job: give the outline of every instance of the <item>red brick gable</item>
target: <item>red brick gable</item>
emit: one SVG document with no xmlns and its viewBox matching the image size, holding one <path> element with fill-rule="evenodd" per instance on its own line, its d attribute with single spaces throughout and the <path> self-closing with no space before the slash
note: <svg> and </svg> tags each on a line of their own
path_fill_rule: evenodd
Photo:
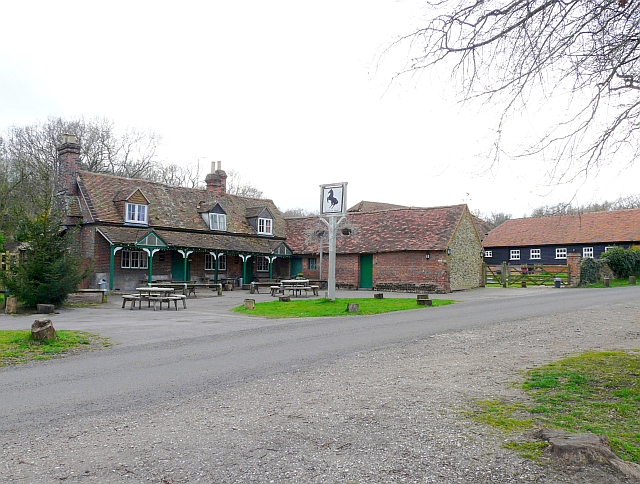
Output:
<svg viewBox="0 0 640 484">
<path fill-rule="evenodd" d="M 123 203 L 114 202 L 124 194 L 128 195 L 140 190 L 149 202 L 149 227 L 161 227 L 200 231 L 209 231 L 208 227 L 200 213 L 204 205 L 212 207 L 218 202 L 227 215 L 227 231 L 233 233 L 255 235 L 255 231 L 247 221 L 246 214 L 249 209 L 257 206 L 266 207 L 273 216 L 273 235 L 277 237 L 285 237 L 285 224 L 282 216 L 272 200 L 246 197 L 227 194 L 217 197 L 211 191 L 171 186 L 139 179 L 132 179 L 84 171 L 80 171 L 78 177 L 81 194 L 90 214 L 86 222 L 90 221 L 123 224 L 124 220 Z"/>
<path fill-rule="evenodd" d="M 462 217 L 468 210 L 466 205 L 455 206 L 428 208 L 404 208 L 365 213 L 354 212 L 347 215 L 346 223 L 341 224 L 337 239 L 337 252 L 342 254 L 351 253 L 371 253 L 407 251 L 446 250 Z M 324 233 L 325 246 L 327 239 L 327 227 L 316 217 L 286 218 L 288 238 L 286 243 L 296 253 L 306 254 L 319 252 L 319 240 L 318 233 Z M 343 235 L 341 228 L 349 228 L 350 235 Z"/>
<path fill-rule="evenodd" d="M 492 230 L 483 241 L 483 247 L 490 247 L 528 246 L 592 243 L 640 242 L 640 210 L 621 210 L 619 211 L 597 212 L 578 215 L 517 219 L 509 220 Z"/>
</svg>

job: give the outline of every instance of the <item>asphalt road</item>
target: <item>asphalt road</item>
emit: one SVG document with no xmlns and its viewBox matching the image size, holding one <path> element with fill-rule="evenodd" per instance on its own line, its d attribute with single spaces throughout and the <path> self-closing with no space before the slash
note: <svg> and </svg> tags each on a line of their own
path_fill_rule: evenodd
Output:
<svg viewBox="0 0 640 484">
<path fill-rule="evenodd" d="M 445 296 L 460 301 L 454 305 L 366 317 L 322 318 L 287 320 L 269 320 L 245 317 L 229 313 L 229 307 L 240 304 L 247 293 L 228 293 L 222 297 L 189 299 L 189 309 L 180 311 L 122 310 L 117 299 L 96 309 L 66 309 L 52 318 L 56 329 L 80 329 L 99 333 L 110 338 L 115 344 L 107 349 L 70 357 L 0 368 L 0 431 L 15 431 L 85 416 L 112 412 L 186 398 L 201 392 L 213 392 L 259 378 L 304 369 L 352 355 L 373 352 L 437 334 L 507 322 L 516 323 L 524 318 L 541 316 L 559 318 L 576 310 L 623 301 L 640 296 L 640 286 L 616 289 L 600 290 L 534 288 L 530 289 L 482 289 Z M 0 329 L 25 329 L 33 322 L 34 316 L 13 316 L 1 315 Z M 270 296 L 256 295 L 257 300 L 268 300 Z"/>
</svg>

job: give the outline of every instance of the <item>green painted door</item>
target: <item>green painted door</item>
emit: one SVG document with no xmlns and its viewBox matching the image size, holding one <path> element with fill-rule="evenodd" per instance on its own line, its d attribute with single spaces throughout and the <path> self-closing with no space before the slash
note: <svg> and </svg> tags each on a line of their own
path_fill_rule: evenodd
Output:
<svg viewBox="0 0 640 484">
<path fill-rule="evenodd" d="M 293 258 L 291 259 L 290 272 L 290 277 L 294 278 L 295 277 L 300 273 L 302 272 L 302 258 Z"/>
<path fill-rule="evenodd" d="M 364 254 L 360 256 L 360 275 L 359 288 L 364 289 L 372 289 L 373 273 L 373 254 Z"/>
<path fill-rule="evenodd" d="M 184 260 L 183 255 L 176 251 L 172 251 L 172 280 L 177 281 L 184 281 Z M 190 264 L 191 263 L 187 262 L 187 272 L 186 281 L 190 280 Z"/>
</svg>

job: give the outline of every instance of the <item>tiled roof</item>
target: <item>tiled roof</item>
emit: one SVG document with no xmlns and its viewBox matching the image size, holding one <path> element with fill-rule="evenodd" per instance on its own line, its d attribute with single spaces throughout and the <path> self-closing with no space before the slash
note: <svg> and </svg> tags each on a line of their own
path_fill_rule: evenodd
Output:
<svg viewBox="0 0 640 484">
<path fill-rule="evenodd" d="M 587 213 L 579 215 L 571 215 L 548 217 L 517 219 L 508 220 L 491 231 L 483 241 L 483 247 L 503 247 L 516 246 L 594 243 L 640 242 L 640 210 L 621 210 L 615 211 Z"/>
<path fill-rule="evenodd" d="M 85 201 L 90 213 L 86 221 L 117 223 L 124 223 L 124 213 L 116 202 L 133 193 L 136 189 L 140 189 L 149 201 L 149 227 L 177 228 L 191 230 L 208 230 L 207 225 L 199 214 L 204 206 L 213 207 L 217 201 L 227 215 L 227 231 L 231 233 L 248 234 L 255 235 L 255 231 L 247 221 L 247 211 L 258 206 L 267 207 L 274 217 L 273 230 L 274 236 L 285 237 L 285 226 L 283 218 L 273 201 L 227 194 L 215 198 L 212 193 L 206 190 L 171 186 L 139 179 L 132 179 L 84 171 L 79 171 L 78 184 L 81 190 L 81 197 Z"/>
<path fill-rule="evenodd" d="M 349 209 L 348 208 L 348 212 L 356 212 L 367 213 L 374 212 L 391 209 L 402 208 L 409 208 L 405 206 L 387 203 L 379 202 L 361 201 Z"/>
<path fill-rule="evenodd" d="M 241 237 L 233 235 L 227 235 L 216 233 L 198 233 L 136 227 L 99 226 L 98 230 L 110 243 L 120 245 L 133 245 L 153 230 L 171 248 L 184 248 L 210 250 L 216 250 L 265 254 L 271 254 L 283 241 L 279 239 L 273 239 L 254 237 Z"/>
<path fill-rule="evenodd" d="M 338 253 L 371 253 L 421 250 L 444 250 L 448 245 L 461 218 L 467 209 L 466 205 L 429 208 L 399 208 L 367 213 L 348 213 L 346 221 L 340 225 L 336 244 Z M 286 218 L 287 232 L 287 244 L 296 253 L 305 254 L 318 253 L 319 241 L 318 233 L 323 233 L 325 246 L 327 242 L 327 226 L 316 217 L 296 217 Z M 351 235 L 343 235 L 343 228 L 349 229 Z"/>
</svg>

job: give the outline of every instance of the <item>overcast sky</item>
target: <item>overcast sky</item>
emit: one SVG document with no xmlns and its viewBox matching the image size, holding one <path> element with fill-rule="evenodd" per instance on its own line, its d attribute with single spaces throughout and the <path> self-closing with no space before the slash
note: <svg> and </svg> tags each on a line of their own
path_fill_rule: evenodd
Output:
<svg viewBox="0 0 640 484">
<path fill-rule="evenodd" d="M 638 167 L 624 169 L 613 164 L 585 183 L 549 189 L 543 161 L 503 158 L 499 166 L 491 168 L 487 158 L 496 112 L 461 107 L 443 71 L 390 84 L 391 75 L 403 67 L 408 52 L 400 48 L 382 56 L 386 46 L 421 23 L 422 7 L 418 0 L 327 0 L 323 3 L 294 1 L 209 1 L 172 3 L 155 1 L 63 2 L 21 0 L 3 4 L 0 29 L 0 129 L 43 121 L 48 117 L 102 116 L 113 120 L 117 126 L 150 129 L 163 136 L 162 159 L 172 163 L 199 163 L 208 174 L 211 161 L 221 160 L 223 169 L 238 171 L 281 208 L 319 209 L 319 184 L 348 181 L 347 206 L 365 200 L 419 206 L 434 206 L 464 203 L 484 213 L 505 212 L 520 218 L 536 207 L 574 199 L 581 204 L 637 193 Z M 527 131 L 517 126 L 509 131 L 514 146 Z"/>
</svg>

